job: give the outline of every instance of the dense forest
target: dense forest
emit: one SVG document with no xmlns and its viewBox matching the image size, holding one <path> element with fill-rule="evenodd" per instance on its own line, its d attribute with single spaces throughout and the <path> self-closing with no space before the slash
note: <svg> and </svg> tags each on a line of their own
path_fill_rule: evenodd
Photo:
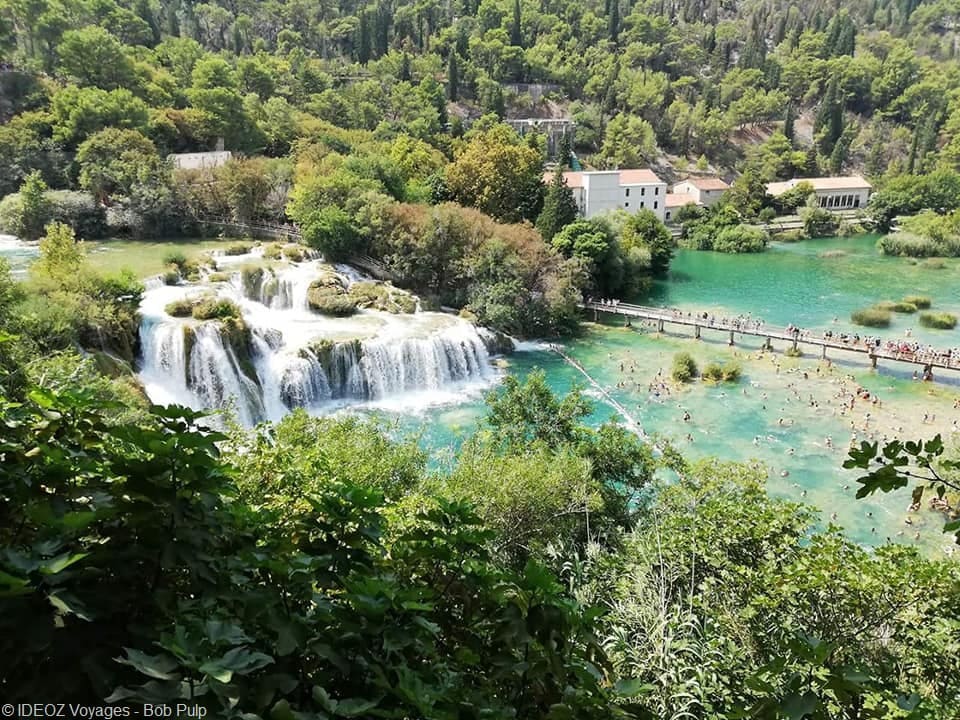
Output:
<svg viewBox="0 0 960 720">
<path fill-rule="evenodd" d="M 653 167 L 671 182 L 693 171 L 726 176 L 733 187 L 714 210 L 687 209 L 680 244 L 735 253 L 763 251 L 768 235 L 754 224 L 779 213 L 802 211 L 807 235 L 839 231 L 797 193 L 772 200 L 764 182 L 829 173 L 864 173 L 878 188 L 864 221 L 884 230 L 911 214 L 880 246 L 891 255 L 960 255 L 960 1 L 443 0 L 194 3 L 187 0 L 0 0 L 0 231 L 40 242 L 40 257 L 21 280 L 0 260 L 0 693 L 4 702 L 200 703 L 216 718 L 642 719 L 953 720 L 960 716 L 960 565 L 893 544 L 866 551 L 833 526 L 819 527 L 814 509 L 767 495 L 760 465 L 686 461 L 668 442 L 638 437 L 612 422 L 589 426 L 592 404 L 581 391 L 557 398 L 541 374 L 511 378 L 488 396 L 486 418 L 453 459 L 432 463 L 416 441 L 375 420 L 309 417 L 304 411 L 250 430 L 178 407 L 150 407 L 134 377 L 142 282 L 132 272 L 105 274 L 91 263 L 78 239 L 196 236 L 226 225 L 291 228 L 330 260 L 370 259 L 430 307 L 451 307 L 482 324 L 524 337 L 576 333 L 581 295 L 635 296 L 670 267 L 675 240 L 652 212 L 579 220 L 571 193 L 551 167 Z M 858 496 L 911 488 L 914 497 L 960 491 L 958 458 L 937 439 L 854 448 L 846 465 L 863 470 Z M 571 118 L 577 130 L 553 149 L 537 131 L 521 135 L 501 120 L 520 117 Z M 168 155 L 222 148 L 233 158 L 214 169 L 175 169 Z M 197 270 L 171 255 L 172 284 Z"/>
</svg>

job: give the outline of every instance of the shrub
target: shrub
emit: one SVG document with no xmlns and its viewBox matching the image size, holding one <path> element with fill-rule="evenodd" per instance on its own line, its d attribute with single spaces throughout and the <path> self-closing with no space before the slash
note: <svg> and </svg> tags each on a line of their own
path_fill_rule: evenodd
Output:
<svg viewBox="0 0 960 720">
<path fill-rule="evenodd" d="M 937 242 L 930 238 L 904 232 L 898 232 L 880 238 L 877 243 L 877 247 L 883 254 L 907 257 L 931 257 L 943 254 L 941 248 Z"/>
<path fill-rule="evenodd" d="M 187 317 L 192 315 L 193 307 L 193 303 L 189 300 L 185 298 L 170 302 L 165 307 L 165 313 L 174 317 Z"/>
<path fill-rule="evenodd" d="M 803 352 L 799 347 L 793 348 L 795 347 L 791 346 L 786 349 L 784 353 L 786 357 L 794 358 L 798 358 L 803 356 Z"/>
<path fill-rule="evenodd" d="M 292 245 L 287 245 L 282 248 L 282 255 L 289 260 L 293 262 L 302 262 L 306 257 L 305 249 L 301 246 L 296 244 L 290 244 Z"/>
<path fill-rule="evenodd" d="M 938 313 L 928 312 L 922 312 L 919 317 L 919 321 L 922 326 L 935 329 L 952 329 L 956 327 L 957 321 L 957 317 L 953 314 L 942 312 Z"/>
<path fill-rule="evenodd" d="M 877 304 L 876 308 L 882 310 L 900 313 L 911 314 L 916 312 L 918 308 L 917 305 L 904 301 L 895 302 L 893 301 L 884 301 Z"/>
<path fill-rule="evenodd" d="M 692 381 L 698 374 L 698 369 L 696 363 L 690 354 L 682 352 L 674 356 L 671 374 L 672 378 L 677 382 L 686 383 Z"/>
<path fill-rule="evenodd" d="M 73 191 L 49 191 L 44 195 L 47 201 L 46 214 L 43 223 L 45 225 L 51 222 L 61 222 L 73 228 L 77 236 L 84 239 L 99 239 L 107 236 L 109 232 L 105 210 L 89 193 Z M 23 208 L 19 192 L 7 196 L 0 200 L 0 232 L 21 236 L 24 234 L 23 223 Z"/>
<path fill-rule="evenodd" d="M 716 236 L 713 242 L 713 250 L 726 253 L 750 253 L 761 252 L 765 249 L 768 238 L 767 234 L 760 229 L 744 225 L 723 228 Z"/>
<path fill-rule="evenodd" d="M 704 369 L 701 375 L 703 380 L 716 383 L 723 382 L 735 382 L 740 379 L 741 371 L 740 366 L 735 363 L 721 363 L 715 362 L 707 365 Z"/>
<path fill-rule="evenodd" d="M 910 295 L 903 298 L 902 302 L 911 304 L 920 309 L 927 309 L 931 307 L 932 303 L 931 298 L 924 296 Z"/>
<path fill-rule="evenodd" d="M 868 327 L 889 327 L 891 320 L 891 314 L 889 311 L 876 308 L 868 308 L 855 311 L 851 314 L 851 321 L 855 324 Z"/>
<path fill-rule="evenodd" d="M 277 243 L 271 243 L 265 247 L 263 253 L 264 259 L 278 260 L 282 257 L 281 246 Z"/>
<path fill-rule="evenodd" d="M 175 285 L 179 284 L 181 277 L 179 269 L 175 266 L 169 266 L 162 274 L 162 278 L 165 285 Z"/>
<path fill-rule="evenodd" d="M 209 297 L 201 300 L 194 305 L 192 309 L 192 316 L 198 320 L 223 319 L 233 318 L 238 319 L 242 316 L 239 306 L 227 299 L 213 297 Z"/>
<path fill-rule="evenodd" d="M 213 272 L 207 278 L 209 282 L 229 282 L 231 278 L 230 273 L 220 272 Z"/>
<path fill-rule="evenodd" d="M 173 265 L 182 270 L 186 268 L 188 262 L 185 254 L 181 251 L 177 250 L 173 250 L 166 253 L 163 258 L 164 265 Z"/>
<path fill-rule="evenodd" d="M 236 256 L 250 253 L 253 247 L 253 243 L 245 242 L 235 242 L 223 250 L 224 254 L 228 256 Z"/>
</svg>

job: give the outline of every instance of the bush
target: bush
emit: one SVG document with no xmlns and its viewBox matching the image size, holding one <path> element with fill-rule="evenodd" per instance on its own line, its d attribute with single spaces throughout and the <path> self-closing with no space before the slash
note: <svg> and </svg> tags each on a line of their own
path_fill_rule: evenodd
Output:
<svg viewBox="0 0 960 720">
<path fill-rule="evenodd" d="M 228 282 L 231 280 L 231 276 L 229 273 L 221 272 L 213 272 L 207 277 L 208 281 L 213 283 Z"/>
<path fill-rule="evenodd" d="M 163 258 L 164 265 L 173 265 L 182 271 L 185 269 L 188 263 L 186 256 L 182 251 L 174 250 L 166 253 Z"/>
<path fill-rule="evenodd" d="M 877 242 L 878 249 L 884 254 L 905 257 L 931 257 L 943 255 L 943 249 L 940 244 L 931 238 L 904 232 L 898 232 L 881 238 Z"/>
<path fill-rule="evenodd" d="M 194 318 L 198 320 L 223 319 L 233 318 L 237 319 L 241 318 L 241 311 L 238 305 L 227 299 L 209 297 L 201 300 L 194 305 L 191 313 Z"/>
<path fill-rule="evenodd" d="M 47 216 L 44 220 L 44 225 L 54 222 L 61 222 L 73 228 L 79 238 L 92 240 L 106 237 L 109 233 L 105 210 L 89 193 L 70 191 L 48 191 L 45 195 L 47 202 Z M 23 236 L 23 209 L 19 192 L 7 196 L 0 200 L 0 232 L 19 236 Z"/>
<path fill-rule="evenodd" d="M 707 365 L 704 369 L 701 376 L 703 380 L 716 383 L 723 382 L 734 382 L 738 381 L 741 375 L 741 367 L 735 363 L 718 363 L 714 362 Z"/>
<path fill-rule="evenodd" d="M 193 307 L 193 303 L 189 300 L 184 298 L 168 303 L 165 307 L 165 313 L 174 317 L 187 317 L 192 315 Z"/>
<path fill-rule="evenodd" d="M 293 262 L 302 262 L 306 257 L 305 249 L 301 246 L 296 244 L 290 244 L 292 245 L 287 245 L 282 248 L 282 256 Z"/>
<path fill-rule="evenodd" d="M 760 229 L 744 225 L 722 228 L 713 241 L 713 250 L 726 253 L 751 253 L 762 252 L 766 247 L 768 235 Z"/>
<path fill-rule="evenodd" d="M 278 260 L 282 258 L 281 246 L 277 243 L 271 243 L 265 247 L 263 253 L 264 259 Z"/>
<path fill-rule="evenodd" d="M 889 327 L 891 320 L 891 314 L 889 311 L 876 308 L 868 308 L 855 311 L 851 314 L 851 321 L 855 324 L 868 327 Z"/>
<path fill-rule="evenodd" d="M 922 312 L 919 317 L 919 321 L 922 326 L 935 329 L 952 329 L 956 327 L 957 321 L 957 317 L 953 314 L 942 312 L 938 313 L 928 312 Z"/>
<path fill-rule="evenodd" d="M 795 348 L 791 345 L 786 349 L 784 353 L 786 357 L 794 358 L 798 358 L 803 356 L 803 351 L 799 347 L 799 346 Z"/>
<path fill-rule="evenodd" d="M 179 284 L 181 279 L 181 275 L 179 269 L 175 266 L 170 266 L 161 275 L 163 281 L 165 285 L 169 285 L 171 286 Z"/>
<path fill-rule="evenodd" d="M 690 354 L 682 352 L 674 356 L 671 374 L 672 378 L 677 382 L 686 383 L 692 381 L 698 374 L 698 369 L 696 363 Z"/>
<path fill-rule="evenodd" d="M 884 301 L 877 304 L 876 308 L 882 310 L 900 313 L 909 314 L 915 313 L 919 309 L 917 305 L 904 301 L 895 302 L 893 301 Z"/>
<path fill-rule="evenodd" d="M 250 253 L 253 247 L 253 243 L 245 242 L 235 242 L 224 249 L 224 255 L 231 256 L 236 256 Z"/>
<path fill-rule="evenodd" d="M 932 303 L 931 298 L 924 296 L 910 295 L 903 298 L 902 302 L 911 304 L 920 309 L 927 309 L 931 307 Z"/>
</svg>

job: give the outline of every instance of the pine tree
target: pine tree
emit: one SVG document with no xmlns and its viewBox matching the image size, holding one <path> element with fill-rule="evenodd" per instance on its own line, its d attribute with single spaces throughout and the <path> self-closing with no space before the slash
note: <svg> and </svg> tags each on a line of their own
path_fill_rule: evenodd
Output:
<svg viewBox="0 0 960 720">
<path fill-rule="evenodd" d="M 548 242 L 567 225 L 577 219 L 578 211 L 572 190 L 567 186 L 563 176 L 562 169 L 559 165 L 546 191 L 543 208 L 537 219 L 536 226 L 544 238 Z"/>
<path fill-rule="evenodd" d="M 407 52 L 403 52 L 401 60 L 400 75 L 400 81 L 406 82 L 410 82 L 412 77 L 411 70 L 411 62 L 409 54 Z"/>
<path fill-rule="evenodd" d="M 513 13 L 513 18 L 510 35 L 510 44 L 514 46 L 522 47 L 521 13 L 520 0 L 514 0 Z"/>
<path fill-rule="evenodd" d="M 457 53 L 452 48 L 449 53 L 448 60 L 447 87 L 448 97 L 451 102 L 456 102 L 459 98 L 459 71 Z"/>
</svg>

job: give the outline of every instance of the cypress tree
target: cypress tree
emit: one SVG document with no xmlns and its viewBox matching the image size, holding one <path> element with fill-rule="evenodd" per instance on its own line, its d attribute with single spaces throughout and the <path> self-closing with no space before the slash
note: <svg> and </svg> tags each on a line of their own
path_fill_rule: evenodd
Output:
<svg viewBox="0 0 960 720">
<path fill-rule="evenodd" d="M 785 116 L 783 133 L 792 145 L 794 141 L 795 131 L 795 112 L 792 103 L 788 103 Z"/>
<path fill-rule="evenodd" d="M 370 26 L 369 15 L 367 11 L 362 11 L 359 18 L 358 39 L 358 61 L 364 65 L 371 59 L 371 49 Z"/>
<path fill-rule="evenodd" d="M 411 61 L 408 53 L 404 51 L 401 58 L 400 77 L 400 81 L 410 82 L 412 77 L 411 72 Z"/>
<path fill-rule="evenodd" d="M 566 184 L 563 177 L 562 169 L 559 165 L 550 184 L 547 188 L 544 200 L 543 208 L 536 222 L 536 226 L 544 238 L 548 242 L 567 225 L 577 219 L 578 211 L 572 191 Z"/>
<path fill-rule="evenodd" d="M 609 21 L 609 38 L 615 45 L 618 41 L 618 36 L 620 24 L 619 7 L 619 0 L 611 0 L 610 4 Z"/>
<path fill-rule="evenodd" d="M 521 14 L 520 0 L 514 0 L 513 13 L 513 18 L 510 35 L 510 45 L 522 47 Z"/>
<path fill-rule="evenodd" d="M 557 151 L 557 160 L 558 164 L 561 169 L 570 166 L 572 157 L 572 133 L 565 131 L 561 137 Z"/>
<path fill-rule="evenodd" d="M 456 102 L 459 98 L 459 71 L 457 54 L 452 48 L 449 53 L 448 60 L 447 87 L 448 97 L 451 102 Z"/>
</svg>

